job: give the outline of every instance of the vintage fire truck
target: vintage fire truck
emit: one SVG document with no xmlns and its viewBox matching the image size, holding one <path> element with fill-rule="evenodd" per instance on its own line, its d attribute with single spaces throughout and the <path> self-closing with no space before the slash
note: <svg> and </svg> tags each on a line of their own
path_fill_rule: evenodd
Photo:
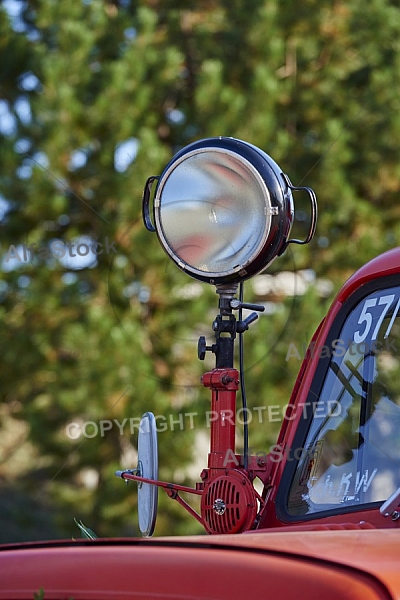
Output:
<svg viewBox="0 0 400 600">
<path fill-rule="evenodd" d="M 296 188 L 269 155 L 248 143 L 230 138 L 210 138 L 193 143 L 177 153 L 159 177 L 148 178 L 143 197 L 143 219 L 148 231 L 154 231 L 170 259 L 189 276 L 214 286 L 219 297 L 218 312 L 212 324 L 213 340 L 199 339 L 198 356 L 203 360 L 207 352 L 215 354 L 215 368 L 203 375 L 202 383 L 210 392 L 212 414 L 209 459 L 194 488 L 158 480 L 157 435 L 154 415 L 148 411 L 141 419 L 138 444 L 138 464 L 133 469 L 117 471 L 117 477 L 137 482 L 139 527 L 145 539 L 48 542 L 3 546 L 0 551 L 0 598 L 30 598 L 41 589 L 46 598 L 141 598 L 208 599 L 237 598 L 400 599 L 400 280 L 400 247 L 392 250 L 367 263 L 344 284 L 312 339 L 295 384 L 276 444 L 267 455 L 252 455 L 249 450 L 248 423 L 243 424 L 244 452 L 237 455 L 235 440 L 238 389 L 246 410 L 246 397 L 243 384 L 242 337 L 263 307 L 243 301 L 243 282 L 264 270 L 293 243 L 306 244 L 313 238 L 317 217 L 316 194 L 309 188 Z M 208 535 L 151 539 L 156 520 L 158 492 L 160 488 L 199 521 Z M 294 214 L 293 194 L 300 190 L 310 198 L 309 230 L 304 240 L 290 238 Z M 200 513 L 181 497 L 182 492 L 200 497 Z M 239 341 L 239 369 L 234 366 L 234 346 Z"/>
</svg>

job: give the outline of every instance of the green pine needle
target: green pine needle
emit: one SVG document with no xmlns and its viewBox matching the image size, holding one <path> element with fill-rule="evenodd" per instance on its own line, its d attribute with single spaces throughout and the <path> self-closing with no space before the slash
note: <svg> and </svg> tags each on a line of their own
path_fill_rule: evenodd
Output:
<svg viewBox="0 0 400 600">
<path fill-rule="evenodd" d="M 98 538 L 98 536 L 89 528 L 85 526 L 82 522 L 83 521 L 78 521 L 74 518 L 75 523 L 81 531 L 83 539 L 84 538 L 93 540 Z"/>
</svg>

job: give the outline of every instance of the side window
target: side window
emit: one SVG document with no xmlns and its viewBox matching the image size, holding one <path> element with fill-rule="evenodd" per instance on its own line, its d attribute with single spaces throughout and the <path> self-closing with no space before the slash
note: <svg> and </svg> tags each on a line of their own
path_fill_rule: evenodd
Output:
<svg viewBox="0 0 400 600">
<path fill-rule="evenodd" d="M 348 316 L 338 338 L 333 341 L 329 350 L 330 361 L 319 398 L 315 398 L 314 413 L 302 455 L 297 465 L 289 492 L 288 510 L 291 515 L 301 515 L 383 501 L 400 485 L 400 286 L 371 293 L 357 305 Z"/>
</svg>

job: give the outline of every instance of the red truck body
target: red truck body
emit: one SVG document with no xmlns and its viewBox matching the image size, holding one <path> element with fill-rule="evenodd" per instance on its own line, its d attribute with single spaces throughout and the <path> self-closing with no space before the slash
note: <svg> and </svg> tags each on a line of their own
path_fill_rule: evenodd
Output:
<svg viewBox="0 0 400 600">
<path fill-rule="evenodd" d="M 212 138 L 194 143 L 180 151 L 160 176 L 148 178 L 143 198 L 143 218 L 148 231 L 157 231 L 160 243 L 179 268 L 198 279 L 216 285 L 220 311 L 213 324 L 216 343 L 208 347 L 204 338 L 199 339 L 199 358 L 212 351 L 216 357 L 216 368 L 203 376 L 203 385 L 211 391 L 211 409 L 218 419 L 212 423 L 208 463 L 194 489 L 157 480 L 157 441 L 152 412 L 141 418 L 148 430 L 139 429 L 138 468 L 116 472 L 119 477 L 138 482 L 139 526 L 144 536 L 150 536 L 154 530 L 158 486 L 179 503 L 212 534 L 177 538 L 90 540 L 17 544 L 0 547 L 0 599 L 112 599 L 123 598 L 158 599 L 264 599 L 400 599 L 400 247 L 388 252 L 366 264 L 344 284 L 313 338 L 299 372 L 276 445 L 265 455 L 235 454 L 235 423 L 231 421 L 241 377 L 233 365 L 235 337 L 242 334 L 257 315 L 242 319 L 242 307 L 257 311 L 263 307 L 243 303 L 242 293 L 236 298 L 239 283 L 264 269 L 291 244 L 308 244 L 314 233 L 317 214 L 315 193 L 308 188 L 296 188 L 268 155 L 249 144 L 230 138 Z M 303 240 L 289 238 L 294 215 L 292 192 L 307 192 L 312 206 L 308 233 Z M 201 497 L 201 515 L 180 497 L 180 492 L 190 492 Z M 157 184 L 151 217 L 151 187 L 156 180 Z M 262 493 L 253 484 L 257 477 L 262 485 Z"/>
<path fill-rule="evenodd" d="M 240 534 L 170 538 L 48 542 L 2 546 L 0 550 L 0 598 L 17 599 L 38 597 L 86 599 L 141 598 L 205 599 L 266 598 L 353 599 L 400 599 L 400 521 L 396 510 L 384 517 L 380 511 L 381 502 L 341 505 L 321 515 L 317 511 L 306 514 L 289 515 L 287 507 L 291 481 L 284 475 L 288 465 L 286 458 L 275 463 L 270 460 L 265 496 L 266 506 L 257 529 Z M 376 293 L 376 298 L 387 297 L 386 290 L 400 285 L 400 249 L 395 249 L 371 261 L 350 278 L 338 294 L 330 310 L 314 336 L 312 348 L 321 348 L 327 345 L 339 318 L 344 323 L 347 317 L 343 310 L 356 294 L 356 304 L 365 307 L 364 298 Z M 277 444 L 281 447 L 293 447 L 304 423 L 302 407 L 306 402 L 320 369 L 326 369 L 320 352 L 309 352 L 301 367 Z M 358 318 L 357 329 L 368 313 L 365 308 L 363 316 Z"/>
</svg>

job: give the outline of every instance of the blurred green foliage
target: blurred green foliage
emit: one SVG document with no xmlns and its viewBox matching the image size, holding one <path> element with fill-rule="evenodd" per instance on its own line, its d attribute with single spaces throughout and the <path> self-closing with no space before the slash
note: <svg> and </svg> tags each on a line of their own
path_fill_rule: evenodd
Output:
<svg viewBox="0 0 400 600">
<path fill-rule="evenodd" d="M 307 248 L 295 248 L 272 264 L 269 274 L 293 270 L 317 276 L 305 290 L 286 295 L 279 286 L 261 291 L 256 279 L 246 287 L 246 299 L 268 303 L 271 314 L 262 317 L 245 336 L 247 388 L 250 406 L 287 405 L 300 361 L 286 358 L 290 342 L 303 349 L 327 309 L 333 293 L 358 266 L 397 243 L 400 232 L 399 176 L 400 102 L 400 8 L 394 1 L 329 0 L 228 0 L 73 0 L 9 0 L 0 7 L 0 256 L 2 272 L 0 282 L 1 395 L 0 418 L 0 541 L 74 536 L 74 517 L 82 519 L 101 536 L 137 535 L 135 485 L 125 486 L 113 476 L 117 468 L 134 466 L 137 428 L 131 432 L 130 422 L 147 410 L 166 417 L 169 426 L 159 434 L 160 478 L 193 485 L 192 463 L 206 465 L 207 447 L 201 456 L 198 433 L 205 431 L 204 412 L 209 409 L 209 396 L 199 383 L 201 372 L 212 365 L 211 358 L 202 364 L 195 358 L 198 335 L 211 336 L 211 322 L 217 310 L 216 293 L 205 285 L 195 285 L 168 261 L 156 241 L 141 225 L 141 194 L 147 176 L 159 174 L 172 155 L 183 146 L 204 136 L 235 136 L 261 147 L 277 161 L 294 183 L 312 186 L 318 195 L 320 216 L 316 238 Z M 8 261 L 11 244 L 21 256 L 22 244 L 46 248 L 55 240 L 76 245 L 88 239 L 105 243 L 106 238 L 116 247 L 83 263 L 63 261 L 34 252 L 31 260 Z M 199 531 L 198 524 L 162 493 L 156 535 Z M 127 419 L 122 436 L 116 423 L 105 434 L 71 439 L 66 432 L 69 424 Z M 265 451 L 275 441 L 280 423 L 254 420 L 250 426 L 252 448 Z M 308 226 L 301 199 L 295 232 L 303 236 Z M 193 430 L 186 416 L 181 430 L 178 414 L 196 412 Z"/>
</svg>

